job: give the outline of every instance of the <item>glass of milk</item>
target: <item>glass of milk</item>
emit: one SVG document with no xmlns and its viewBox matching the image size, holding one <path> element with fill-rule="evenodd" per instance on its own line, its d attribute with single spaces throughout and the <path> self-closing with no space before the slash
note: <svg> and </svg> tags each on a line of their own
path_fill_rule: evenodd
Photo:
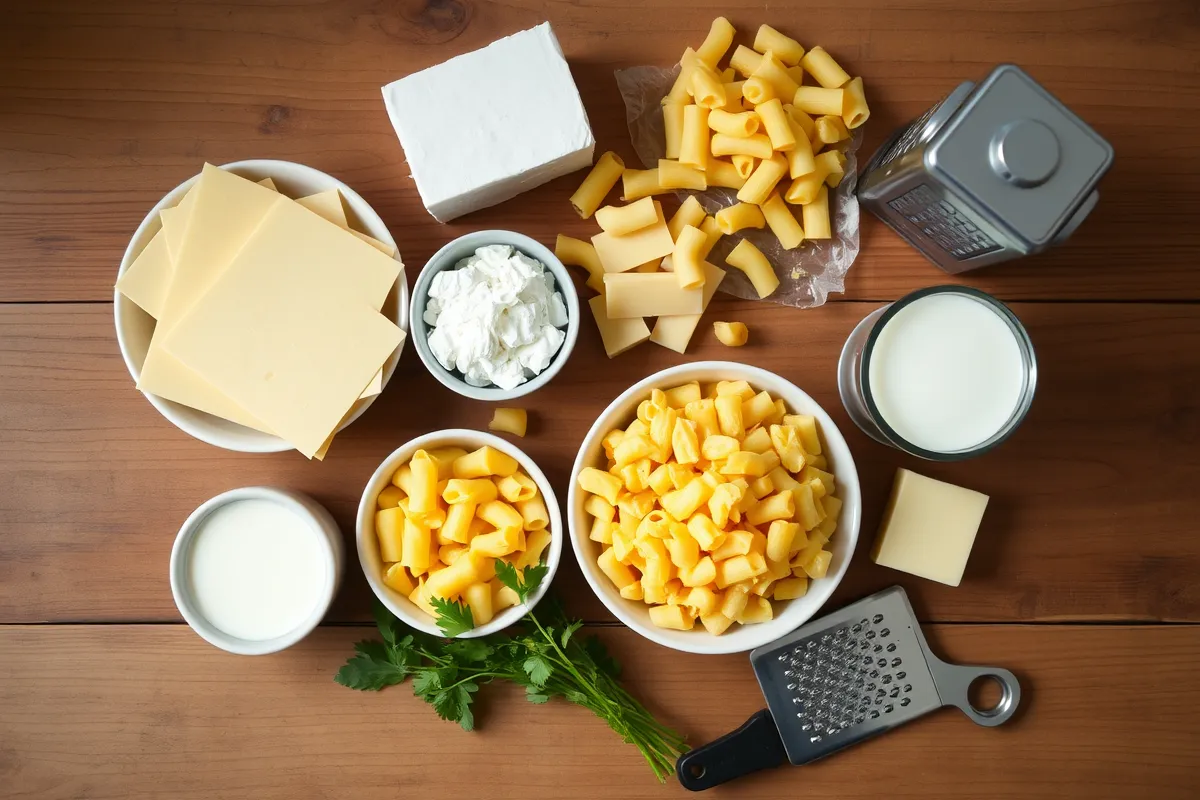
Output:
<svg viewBox="0 0 1200 800">
<path fill-rule="evenodd" d="M 926 459 L 945 461 L 960 460 L 985 453 L 1009 437 L 1026 415 L 1034 395 L 1037 371 L 1033 346 L 1022 324 L 1006 306 L 986 293 L 967 287 L 946 285 L 919 290 L 866 316 L 856 327 L 843 347 L 838 370 L 839 391 L 848 414 L 863 431 L 878 441 Z"/>
<path fill-rule="evenodd" d="M 250 487 L 229 491 L 204 503 L 185 522 L 176 539 L 171 555 L 170 578 L 174 600 L 185 620 L 205 640 L 232 653 L 254 655 L 276 652 L 296 643 L 314 629 L 326 613 L 340 582 L 344 548 L 340 531 L 329 512 L 306 495 L 264 487 Z"/>
</svg>

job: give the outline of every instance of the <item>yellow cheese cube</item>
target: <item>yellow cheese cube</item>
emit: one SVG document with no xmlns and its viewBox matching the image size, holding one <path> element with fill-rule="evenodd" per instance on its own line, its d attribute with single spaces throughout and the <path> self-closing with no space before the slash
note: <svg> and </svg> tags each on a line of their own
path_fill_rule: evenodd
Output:
<svg viewBox="0 0 1200 800">
<path fill-rule="evenodd" d="M 824 485 L 827 495 L 832 495 L 836 493 L 836 485 L 835 476 L 810 464 L 805 466 L 798 476 L 798 480 L 802 483 L 806 483 L 817 478 Z"/>
<path fill-rule="evenodd" d="M 766 555 L 769 561 L 784 562 L 788 560 L 793 542 L 800 529 L 800 525 L 784 520 L 776 520 L 771 523 L 767 536 Z"/>
<path fill-rule="evenodd" d="M 713 635 L 721 635 L 733 624 L 733 620 L 722 613 L 714 613 L 701 616 L 701 621 L 706 630 Z"/>
<path fill-rule="evenodd" d="M 405 567 L 397 563 L 388 567 L 383 577 L 384 583 L 407 598 L 417 586 L 407 571 Z"/>
<path fill-rule="evenodd" d="M 763 597 L 755 596 L 750 596 L 741 613 L 735 619 L 742 624 L 754 624 L 769 621 L 773 618 L 773 609 L 770 601 Z"/>
<path fill-rule="evenodd" d="M 708 586 L 700 586 L 689 589 L 682 603 L 693 609 L 701 616 L 716 612 L 721 602 L 721 597 Z"/>
<path fill-rule="evenodd" d="M 775 582 L 772 595 L 774 599 L 779 601 L 794 599 L 804 596 L 808 588 L 808 580 L 803 577 L 792 577 L 779 580 Z"/>
<path fill-rule="evenodd" d="M 401 509 L 396 507 L 382 509 L 376 512 L 375 521 L 376 536 L 379 544 L 382 559 L 386 562 L 396 562 L 401 561 L 405 517 Z"/>
<path fill-rule="evenodd" d="M 422 581 L 413 590 L 407 598 L 422 611 L 432 617 L 437 617 L 437 612 L 429 602 L 428 596 L 425 590 L 424 582 Z"/>
<path fill-rule="evenodd" d="M 724 592 L 720 612 L 723 615 L 731 619 L 736 619 L 747 605 L 749 594 L 749 587 L 741 584 L 730 587 Z"/>
<path fill-rule="evenodd" d="M 493 594 L 491 585 L 484 582 L 476 582 L 466 587 L 463 593 L 463 598 L 471 612 L 474 624 L 477 627 L 484 625 L 494 617 L 493 604 Z"/>
<path fill-rule="evenodd" d="M 741 449 L 747 451 L 762 454 L 772 449 L 772 443 L 767 428 L 761 427 L 757 427 L 750 431 L 742 442 Z"/>
<path fill-rule="evenodd" d="M 829 551 L 821 550 L 816 555 L 804 568 L 809 577 L 814 579 L 823 578 L 826 574 L 831 561 L 832 555 Z"/>
<path fill-rule="evenodd" d="M 823 517 L 823 513 L 818 510 L 811 486 L 807 483 L 799 483 L 791 493 L 794 500 L 794 517 L 806 531 L 815 528 Z"/>
<path fill-rule="evenodd" d="M 649 608 L 649 615 L 652 623 L 661 628 L 685 631 L 692 630 L 696 618 L 682 606 L 676 605 L 660 605 Z"/>
<path fill-rule="evenodd" d="M 823 454 L 815 417 L 808 415 L 786 415 L 783 420 L 785 425 L 790 425 L 796 428 L 800 438 L 802 446 L 805 452 L 814 456 Z"/>
</svg>

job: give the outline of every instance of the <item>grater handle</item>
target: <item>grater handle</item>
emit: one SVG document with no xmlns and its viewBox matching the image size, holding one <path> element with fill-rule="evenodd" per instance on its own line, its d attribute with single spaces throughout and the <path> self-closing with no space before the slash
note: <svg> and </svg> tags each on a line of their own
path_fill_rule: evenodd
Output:
<svg viewBox="0 0 1200 800">
<path fill-rule="evenodd" d="M 694 791 L 705 790 L 752 772 L 781 765 L 788 759 L 777 727 L 769 710 L 762 709 L 736 730 L 700 747 L 687 752 L 678 759 L 676 769 L 678 780 L 685 788 Z"/>
<path fill-rule="evenodd" d="M 1020 702 L 1020 685 L 1015 675 L 1010 671 L 1002 668 L 987 666 L 966 666 L 947 663 L 927 652 L 927 661 L 934 679 L 937 691 L 943 706 L 952 705 L 963 711 L 972 721 L 981 726 L 994 727 L 1007 722 L 1015 712 Z M 970 703 L 969 688 L 972 683 L 981 678 L 995 679 L 1001 687 L 1002 695 L 998 704 L 991 709 L 977 709 Z"/>
</svg>

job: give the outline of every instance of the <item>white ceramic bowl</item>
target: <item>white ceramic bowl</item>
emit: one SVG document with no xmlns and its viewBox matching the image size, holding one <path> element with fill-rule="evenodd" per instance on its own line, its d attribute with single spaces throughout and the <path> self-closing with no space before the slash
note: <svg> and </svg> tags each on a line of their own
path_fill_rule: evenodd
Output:
<svg viewBox="0 0 1200 800">
<path fill-rule="evenodd" d="M 222 168 L 252 180 L 271 177 L 280 192 L 290 197 L 301 197 L 335 188 L 342 194 L 354 227 L 393 247 L 395 242 L 383 221 L 361 196 L 340 180 L 313 168 L 287 161 L 255 159 L 225 164 Z M 280 452 L 292 449 L 291 445 L 279 437 L 257 431 L 148 393 L 144 393 L 153 406 L 177 428 L 202 441 L 229 450 L 245 452 Z M 131 376 L 138 381 L 156 323 L 152 317 L 118 291 L 114 290 L 115 323 L 119 348 Z M 172 190 L 150 210 L 135 232 L 122 258 L 118 275 L 123 274 L 161 227 L 159 211 L 176 206 L 200 176 L 194 176 Z M 399 281 L 381 308 L 384 314 L 406 332 L 408 328 L 408 288 L 402 267 Z M 378 395 L 358 401 L 339 429 L 343 429 L 364 413 Z M 403 347 L 403 342 L 383 366 L 383 384 L 385 388 L 394 371 Z"/>
<path fill-rule="evenodd" d="M 383 566 L 374 526 L 378 495 L 390 482 L 395 470 L 410 460 L 416 450 L 455 446 L 460 447 L 470 452 L 487 445 L 516 459 L 522 468 L 534 481 L 543 495 L 550 519 L 551 539 L 543 558 L 549 570 L 529 602 L 505 609 L 486 624 L 462 634 L 458 638 L 474 638 L 498 631 L 516 622 L 544 596 L 558 569 L 563 548 L 564 530 L 558 501 L 545 475 L 528 455 L 509 442 L 491 434 L 467 429 L 448 429 L 430 433 L 413 439 L 392 452 L 380 465 L 367 483 L 359 505 L 356 524 L 357 546 L 360 563 L 370 587 L 376 596 L 396 617 L 409 626 L 433 635 L 444 636 L 432 618 L 419 609 L 404 596 L 386 585 L 382 579 Z"/>
<path fill-rule="evenodd" d="M 576 344 L 580 325 L 580 306 L 578 296 L 569 273 L 552 251 L 532 238 L 518 233 L 500 230 L 488 230 L 466 234 L 443 246 L 427 263 L 416 280 L 412 294 L 410 318 L 412 327 L 411 336 L 420 358 L 432 375 L 447 388 L 469 398 L 491 402 L 508 401 L 531 393 L 545 385 L 562 369 Z M 460 372 L 447 370 L 439 363 L 428 345 L 429 327 L 423 318 L 433 277 L 442 270 L 454 268 L 459 261 L 472 255 L 480 247 L 494 244 L 509 245 L 521 253 L 542 263 L 555 279 L 556 289 L 561 293 L 569 317 L 564 341 L 545 370 L 514 388 L 507 390 L 496 386 L 476 387 L 465 382 Z"/>
<path fill-rule="evenodd" d="M 232 653 L 244 655 L 260 655 L 276 652 L 297 643 L 315 629 L 327 611 L 340 585 L 344 557 L 343 538 L 335 521 L 326 509 L 309 497 L 299 493 L 267 487 L 247 487 L 229 491 L 208 500 L 193 512 L 184 523 L 176 537 L 170 557 L 170 584 L 175 604 L 185 620 L 194 631 L 211 644 Z M 267 640 L 248 640 L 229 635 L 212 624 L 197 610 L 188 573 L 192 542 L 208 516 L 219 508 L 233 502 L 252 499 L 269 501 L 280 504 L 306 521 L 319 542 L 325 567 L 318 601 L 307 618 L 289 633 Z"/>
<path fill-rule="evenodd" d="M 573 467 L 568 498 L 568 519 L 572 543 L 583 574 L 597 596 L 616 617 L 639 634 L 666 647 L 699 654 L 721 654 L 748 651 L 782 637 L 813 617 L 840 583 L 855 549 L 860 525 L 861 503 L 858 474 L 847 444 L 829 415 L 808 395 L 780 376 L 755 367 L 729 362 L 698 362 L 669 368 L 640 381 L 611 402 L 588 432 Z M 765 390 L 786 402 L 790 412 L 816 416 L 820 427 L 830 468 L 836 478 L 838 495 L 844 502 L 837 530 L 830 541 L 833 559 L 825 578 L 811 581 L 806 596 L 790 601 L 774 601 L 775 617 L 767 623 L 733 626 L 721 636 L 712 636 L 700 624 L 688 632 L 659 628 L 651 623 L 646 604 L 624 599 L 596 564 L 601 546 L 589 539 L 590 517 L 583 507 L 586 493 L 577 488 L 577 477 L 586 466 L 604 467 L 603 437 L 614 428 L 627 426 L 636 416 L 636 407 L 655 388 L 665 389 L 693 381 L 708 384 L 723 380 L 745 380 L 757 390 Z"/>
</svg>

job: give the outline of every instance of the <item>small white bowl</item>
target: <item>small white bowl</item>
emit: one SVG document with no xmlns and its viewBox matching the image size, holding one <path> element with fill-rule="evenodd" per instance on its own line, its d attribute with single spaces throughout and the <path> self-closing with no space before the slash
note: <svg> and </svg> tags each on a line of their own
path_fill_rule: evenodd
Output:
<svg viewBox="0 0 1200 800">
<path fill-rule="evenodd" d="M 780 376 L 755 367 L 729 362 L 698 362 L 665 369 L 633 385 L 606 408 L 586 435 L 573 467 L 568 496 L 568 518 L 572 544 L 583 574 L 596 595 L 615 616 L 640 635 L 669 648 L 698 654 L 724 654 L 748 651 L 782 637 L 810 619 L 819 610 L 840 583 L 856 547 L 860 524 L 861 502 L 858 474 L 847 444 L 829 415 L 808 395 Z M 651 621 L 646 604 L 624 599 L 598 567 L 599 545 L 589 539 L 590 519 L 583 507 L 586 493 L 577 488 L 578 474 L 588 466 L 604 466 L 603 436 L 616 427 L 625 428 L 636 416 L 636 407 L 655 388 L 665 389 L 693 381 L 708 384 L 723 380 L 744 380 L 757 390 L 765 390 L 784 400 L 791 412 L 816 416 L 843 506 L 836 532 L 831 540 L 832 561 L 826 577 L 811 581 L 806 596 L 790 601 L 773 601 L 776 616 L 766 623 L 733 626 L 721 636 L 713 636 L 699 625 L 690 632 L 658 628 Z"/>
<path fill-rule="evenodd" d="M 187 518 L 176 537 L 170 557 L 170 584 L 175 604 L 188 625 L 201 637 L 218 648 L 240 655 L 261 655 L 280 651 L 298 642 L 315 629 L 325 615 L 340 585 L 344 557 L 343 538 L 335 521 L 326 509 L 308 496 L 295 492 L 267 487 L 246 487 L 225 492 L 205 502 Z M 264 640 L 248 640 L 229 635 L 212 624 L 198 611 L 192 592 L 189 570 L 192 543 L 207 517 L 221 507 L 241 500 L 265 500 L 279 504 L 306 521 L 319 542 L 325 564 L 324 577 L 319 599 L 309 616 L 298 626 L 287 634 Z"/>
<path fill-rule="evenodd" d="M 343 182 L 314 168 L 291 162 L 265 159 L 252 159 L 225 164 L 221 168 L 252 180 L 270 177 L 283 195 L 296 198 L 336 188 L 341 194 L 356 228 L 395 248 L 395 242 L 383 221 L 364 199 Z M 279 437 L 258 431 L 148 393 L 144 393 L 153 406 L 177 428 L 206 443 L 229 450 L 244 452 L 281 452 L 293 449 L 291 444 Z M 137 382 L 147 354 L 156 320 L 114 288 L 115 324 L 120 351 L 131 376 Z M 118 277 L 125 272 L 161 227 L 160 210 L 176 206 L 198 178 L 198 174 L 173 189 L 149 211 L 133 235 L 120 264 Z M 404 331 L 408 329 L 408 290 L 402 263 L 400 276 L 381 311 Z M 378 395 L 358 401 L 338 430 L 343 429 L 361 416 Z M 403 348 L 403 342 L 384 364 L 382 379 L 385 388 L 393 373 Z"/>
<path fill-rule="evenodd" d="M 508 401 L 531 393 L 547 384 L 564 366 L 577 341 L 580 324 L 580 304 L 572 279 L 566 268 L 551 250 L 528 236 L 504 230 L 486 230 L 464 235 L 443 246 L 427 263 L 419 275 L 413 288 L 410 314 L 412 339 L 421 360 L 433 376 L 447 388 L 469 398 L 491 402 Z M 478 248 L 496 244 L 507 245 L 542 264 L 553 275 L 557 290 L 562 294 L 568 317 L 564 341 L 545 370 L 509 391 L 495 386 L 475 387 L 465 382 L 460 372 L 448 370 L 439 363 L 428 345 L 430 328 L 423 319 L 433 278 L 440 271 L 454 268 L 458 262 L 473 255 Z"/>
<path fill-rule="evenodd" d="M 536 484 L 543 496 L 550 517 L 549 528 L 552 535 L 543 560 L 549 570 L 529 602 L 505 609 L 486 624 L 462 634 L 455 638 L 475 638 L 498 631 L 516 622 L 538 603 L 545 594 L 557 571 L 561 558 L 564 534 L 558 501 L 546 476 L 529 456 L 509 442 L 488 433 L 464 429 L 448 429 L 430 433 L 413 439 L 392 452 L 380 465 L 367 483 L 359 505 L 356 523 L 356 534 L 359 559 L 367 581 L 377 598 L 397 617 L 408 626 L 436 636 L 445 636 L 432 618 L 418 608 L 403 595 L 389 587 L 382 581 L 383 563 L 379 550 L 374 524 L 379 493 L 390 484 L 395 470 L 410 460 L 416 450 L 456 446 L 471 452 L 486 445 L 513 457 Z"/>
</svg>

